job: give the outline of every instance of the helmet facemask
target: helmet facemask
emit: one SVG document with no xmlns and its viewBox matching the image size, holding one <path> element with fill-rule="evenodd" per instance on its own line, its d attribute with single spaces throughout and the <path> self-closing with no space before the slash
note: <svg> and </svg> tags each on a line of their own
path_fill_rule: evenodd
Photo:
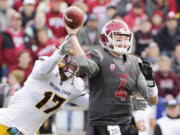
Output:
<svg viewBox="0 0 180 135">
<path fill-rule="evenodd" d="M 79 68 L 76 63 L 71 62 L 67 64 L 65 64 L 67 65 L 62 68 L 64 73 L 67 78 L 70 78 L 74 76 L 78 76 L 79 74 Z"/>
<path fill-rule="evenodd" d="M 102 29 L 101 34 L 101 42 L 103 47 L 110 51 L 112 51 L 116 53 L 117 54 L 122 55 L 127 53 L 131 53 L 131 47 L 133 40 L 133 34 L 129 29 L 126 23 L 120 20 L 112 20 L 107 23 L 106 23 Z"/>
<path fill-rule="evenodd" d="M 125 34 L 121 34 L 117 32 L 110 32 L 108 38 L 109 42 L 107 42 L 106 47 L 107 45 L 107 49 L 114 52 L 118 54 L 124 54 L 128 53 L 132 43 L 131 42 L 131 35 Z"/>
<path fill-rule="evenodd" d="M 58 65 L 59 66 L 59 70 L 60 68 L 64 74 L 67 78 L 72 78 L 74 76 L 78 76 L 79 74 L 79 69 L 78 65 L 74 62 L 74 59 L 72 55 L 66 55 L 63 60 L 60 61 Z"/>
</svg>

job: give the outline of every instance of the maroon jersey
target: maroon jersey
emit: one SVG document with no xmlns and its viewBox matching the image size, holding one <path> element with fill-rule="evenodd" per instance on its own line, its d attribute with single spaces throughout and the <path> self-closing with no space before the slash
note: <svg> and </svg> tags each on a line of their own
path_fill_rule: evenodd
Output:
<svg viewBox="0 0 180 135">
<path fill-rule="evenodd" d="M 177 87 L 180 86 L 180 82 L 178 78 L 174 73 L 170 72 L 168 76 L 166 77 L 164 77 L 160 72 L 156 72 L 158 73 L 155 73 L 155 80 L 159 90 L 159 96 L 164 97 L 168 94 L 172 94 L 175 98 L 179 93 L 179 91 L 180 89 Z"/>
</svg>

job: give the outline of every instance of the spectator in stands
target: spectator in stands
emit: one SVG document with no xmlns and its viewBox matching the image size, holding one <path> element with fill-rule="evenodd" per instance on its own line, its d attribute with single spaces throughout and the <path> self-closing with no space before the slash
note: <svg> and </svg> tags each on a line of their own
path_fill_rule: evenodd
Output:
<svg viewBox="0 0 180 135">
<path fill-rule="evenodd" d="M 56 44 L 57 46 L 59 42 L 58 41 L 58 40 L 50 38 L 48 36 L 46 29 L 39 29 L 36 34 L 37 46 L 33 47 L 34 48 L 33 51 L 33 55 L 35 60 L 39 58 L 37 57 L 44 56 L 49 56 L 53 53 L 56 48 Z"/>
<path fill-rule="evenodd" d="M 150 19 L 151 18 L 152 18 L 154 11 L 158 10 L 162 11 L 163 17 L 163 19 L 166 15 L 168 11 L 168 0 L 147 0 L 146 3 L 146 12 Z"/>
<path fill-rule="evenodd" d="M 26 51 L 23 51 L 19 54 L 18 61 L 17 65 L 14 66 L 10 68 L 8 75 L 9 73 L 9 75 L 13 72 L 17 70 L 19 70 L 23 72 L 23 79 L 20 80 L 22 81 L 19 81 L 20 86 L 23 86 L 24 84 L 24 83 L 30 74 L 32 70 L 32 60 L 31 56 L 28 51 L 24 50 Z"/>
<path fill-rule="evenodd" d="M 157 34 L 159 31 L 163 26 L 163 20 L 162 16 L 163 18 L 162 13 L 160 10 L 156 10 L 158 11 L 155 11 L 152 17 L 152 32 L 153 36 L 157 35 Z"/>
<path fill-rule="evenodd" d="M 23 9 L 23 4 L 24 6 L 23 2 L 26 0 L 15 0 L 14 5 L 13 3 L 13 7 L 17 12 L 21 12 Z M 35 9 L 36 9 L 41 0 L 35 0 Z M 30 0 L 30 1 L 31 1 L 32 0 Z"/>
<path fill-rule="evenodd" d="M 149 43 L 152 42 L 153 38 L 152 31 L 151 33 L 152 24 L 149 20 L 145 19 L 146 20 L 142 20 L 140 24 L 139 30 L 136 32 L 135 32 L 134 36 L 135 34 L 136 49 L 135 53 L 140 56 L 142 52 L 143 51 L 147 48 Z"/>
<path fill-rule="evenodd" d="M 86 26 L 82 28 L 78 34 L 78 38 L 80 43 L 81 44 L 83 49 L 85 50 L 83 51 L 87 51 L 90 50 L 99 46 L 98 26 L 98 22 L 95 16 L 96 15 L 90 15 L 87 21 Z"/>
<path fill-rule="evenodd" d="M 166 107 L 166 113 L 167 115 L 163 117 L 158 120 L 156 125 L 155 128 L 154 135 L 179 135 L 180 133 L 180 122 L 179 107 L 176 100 L 175 99 L 171 99 L 167 102 Z"/>
<path fill-rule="evenodd" d="M 137 129 L 138 129 L 139 133 L 138 135 L 153 135 L 153 132 L 155 125 L 156 122 L 154 109 L 150 106 L 149 106 L 144 110 L 135 110 L 133 113 L 133 115 Z"/>
<path fill-rule="evenodd" d="M 145 7 L 143 2 L 141 1 L 135 1 L 132 6 L 132 8 L 130 12 L 125 16 L 124 15 L 124 20 L 128 25 L 131 30 L 131 31 L 135 32 L 139 29 L 140 23 L 142 20 L 147 19 L 147 15 L 144 13 Z"/>
<path fill-rule="evenodd" d="M 35 9 L 35 0 L 24 0 L 23 5 L 23 11 L 21 12 L 22 16 L 22 25 L 23 27 L 30 26 L 33 22 L 34 16 L 35 18 L 35 12 L 36 14 Z"/>
<path fill-rule="evenodd" d="M 112 1 L 110 0 L 93 0 L 95 1 L 90 0 L 87 2 L 88 10 L 89 15 L 90 14 L 94 14 L 98 20 L 98 21 L 102 19 L 106 13 L 106 6 Z"/>
<path fill-rule="evenodd" d="M 179 13 L 180 11 L 180 1 L 179 0 L 175 0 L 176 2 L 176 12 Z"/>
<path fill-rule="evenodd" d="M 9 83 L 11 87 L 10 92 L 10 96 L 13 96 L 15 92 L 21 88 L 21 84 L 25 77 L 25 75 L 23 71 L 18 69 L 16 69 L 12 71 L 8 74 L 8 85 Z"/>
<path fill-rule="evenodd" d="M 180 86 L 180 81 L 176 75 L 175 73 L 171 72 L 171 63 L 170 59 L 166 56 L 161 56 L 159 60 L 158 67 L 159 65 L 159 68 L 157 72 L 155 74 L 155 80 L 158 87 L 158 93 L 160 97 L 164 97 L 168 94 L 170 94 L 174 96 L 175 97 L 179 94 L 179 90 L 180 90 L 178 87 Z"/>
<path fill-rule="evenodd" d="M 50 0 L 52 4 L 52 6 L 51 10 L 47 13 L 46 14 L 46 25 L 52 30 L 53 34 L 57 39 L 58 37 L 61 42 L 63 41 L 66 34 L 66 30 L 64 24 L 63 18 L 63 14 L 60 11 L 60 5 L 62 4 L 62 0 Z"/>
<path fill-rule="evenodd" d="M 39 12 L 39 11 L 45 13 L 49 12 L 51 8 L 51 4 L 50 0 L 41 0 L 38 6 L 36 11 Z"/>
<path fill-rule="evenodd" d="M 148 48 L 147 48 L 145 53 L 147 54 L 145 55 L 149 63 L 150 63 L 153 70 L 155 73 L 158 69 L 158 63 L 160 56 L 160 51 L 158 46 L 156 42 L 151 42 L 148 46 Z"/>
<path fill-rule="evenodd" d="M 8 66 L 9 67 L 16 65 L 18 61 L 18 56 L 20 52 L 26 49 L 30 49 L 31 45 L 32 45 L 32 41 L 25 33 L 23 28 L 22 27 L 22 18 L 20 13 L 16 12 L 12 14 L 10 22 L 10 26 L 4 31 L 6 32 L 1 33 L 0 38 L 1 36 L 2 42 L 1 40 L 0 45 L 2 48 L 2 54 L 1 54 L 3 58 L 3 64 Z"/>
<path fill-rule="evenodd" d="M 109 21 L 113 18 L 112 17 L 116 14 L 116 9 L 117 9 L 116 5 L 112 4 L 109 4 L 107 7 L 106 11 L 106 15 L 100 20 L 99 21 L 98 31 L 101 32 L 102 27 Z"/>
<path fill-rule="evenodd" d="M 117 7 L 117 13 L 121 15 L 119 16 L 124 16 L 128 14 L 130 11 L 132 7 L 132 1 L 134 0 L 120 0 L 119 2 L 118 0 Z"/>
<path fill-rule="evenodd" d="M 175 74 L 176 72 L 176 74 L 180 80 L 180 43 L 177 43 L 174 50 L 174 56 L 173 54 L 174 57 L 172 59 L 172 67 L 171 65 L 172 69 L 172 70 Z"/>
<path fill-rule="evenodd" d="M 116 13 L 117 14 L 113 14 L 115 15 L 111 18 L 113 19 L 118 19 L 116 20 L 120 19 L 118 20 L 123 20 L 123 18 L 120 14 Z"/>
<path fill-rule="evenodd" d="M 49 29 L 46 25 L 46 17 L 44 13 L 40 11 L 38 13 L 37 11 L 33 24 L 28 27 L 26 27 L 25 31 L 29 36 L 35 40 L 35 36 L 38 30 L 41 29 L 46 29 L 47 33 L 48 33 L 48 37 L 50 38 L 54 37 L 53 36 L 51 29 Z"/>
<path fill-rule="evenodd" d="M 0 22 L 0 31 L 4 31 L 7 27 L 9 25 L 10 15 L 12 13 L 12 9 L 10 8 L 9 8 L 8 4 L 8 0 L 0 0 L 0 19 L 1 17 Z"/>
<path fill-rule="evenodd" d="M 169 12 L 167 16 L 167 20 L 165 24 L 165 28 L 164 26 L 160 31 L 154 38 L 154 39 L 158 44 L 160 48 L 161 54 L 167 55 L 171 55 L 172 52 L 176 43 L 176 42 L 180 41 L 180 29 L 178 28 L 178 24 L 176 19 L 175 17 L 175 13 L 173 12 Z"/>
</svg>

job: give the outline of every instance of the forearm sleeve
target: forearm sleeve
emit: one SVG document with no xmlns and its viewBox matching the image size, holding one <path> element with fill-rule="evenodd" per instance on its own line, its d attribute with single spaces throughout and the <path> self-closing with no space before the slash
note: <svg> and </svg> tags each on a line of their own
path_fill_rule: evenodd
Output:
<svg viewBox="0 0 180 135">
<path fill-rule="evenodd" d="M 89 95 L 88 94 L 84 94 L 84 95 L 78 97 L 71 101 L 71 103 L 73 103 L 77 105 L 85 108 L 88 109 L 89 103 Z"/>
<path fill-rule="evenodd" d="M 82 56 L 77 59 L 77 63 L 80 68 L 81 71 L 86 73 L 90 78 L 95 76 L 99 71 L 99 67 L 98 66 L 93 60 L 89 59 L 84 55 L 85 56 Z"/>
<path fill-rule="evenodd" d="M 57 52 L 59 51 L 55 51 L 52 55 L 43 61 L 41 62 L 35 63 L 35 67 L 33 68 L 36 68 L 32 70 L 34 70 L 33 73 L 34 77 L 39 77 L 47 75 L 52 71 L 57 64 L 58 61 L 64 57 L 62 56 Z"/>
</svg>

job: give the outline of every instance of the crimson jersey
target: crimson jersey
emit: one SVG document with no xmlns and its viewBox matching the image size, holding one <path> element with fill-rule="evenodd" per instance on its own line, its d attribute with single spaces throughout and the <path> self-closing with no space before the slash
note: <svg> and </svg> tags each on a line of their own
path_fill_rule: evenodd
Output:
<svg viewBox="0 0 180 135">
<path fill-rule="evenodd" d="M 145 81 L 145 79 L 140 70 L 138 64 L 138 58 L 134 56 L 130 55 L 126 55 L 126 61 L 125 63 L 123 59 L 117 58 L 113 56 L 107 51 L 103 49 L 98 49 L 100 50 L 94 50 L 90 52 L 89 56 L 90 56 L 92 60 L 96 62 L 99 68 L 99 72 L 96 76 L 89 79 L 90 90 L 89 113 L 88 112 L 89 118 L 89 124 L 92 125 L 116 125 L 121 124 L 130 123 L 132 116 L 132 102 L 130 98 L 130 96 L 134 91 L 139 92 L 142 96 L 146 98 L 146 93 L 147 85 Z"/>
<path fill-rule="evenodd" d="M 65 37 L 66 33 L 66 32 L 63 19 L 63 14 L 59 12 L 57 12 L 49 11 L 46 15 L 46 25 L 51 29 L 53 33 L 57 38 L 64 37 Z"/>
<path fill-rule="evenodd" d="M 9 67 L 16 65 L 18 61 L 18 56 L 20 52 L 24 50 L 29 50 L 27 51 L 31 52 L 30 49 L 32 45 L 32 41 L 29 36 L 25 34 L 23 29 L 18 32 L 14 32 L 13 30 L 9 29 L 8 28 L 5 32 L 1 33 L 0 34 L 0 49 L 1 49 L 0 53 L 1 58 L 0 59 L 2 59 L 2 63 L 7 65 Z"/>
<path fill-rule="evenodd" d="M 37 59 L 39 58 L 37 57 L 46 56 L 51 56 L 55 49 L 56 49 L 56 45 L 60 44 L 58 42 L 58 40 L 54 40 L 50 39 L 50 41 L 49 39 L 47 43 L 38 45 L 37 51 L 36 49 L 33 53 L 35 61 Z"/>
<path fill-rule="evenodd" d="M 102 17 L 106 14 L 106 7 L 111 1 L 112 0 L 107 0 L 102 4 L 101 4 L 96 0 L 94 1 L 89 1 L 87 2 L 88 8 L 88 13 L 90 14 L 94 14 L 99 21 L 101 18 Z"/>
</svg>

